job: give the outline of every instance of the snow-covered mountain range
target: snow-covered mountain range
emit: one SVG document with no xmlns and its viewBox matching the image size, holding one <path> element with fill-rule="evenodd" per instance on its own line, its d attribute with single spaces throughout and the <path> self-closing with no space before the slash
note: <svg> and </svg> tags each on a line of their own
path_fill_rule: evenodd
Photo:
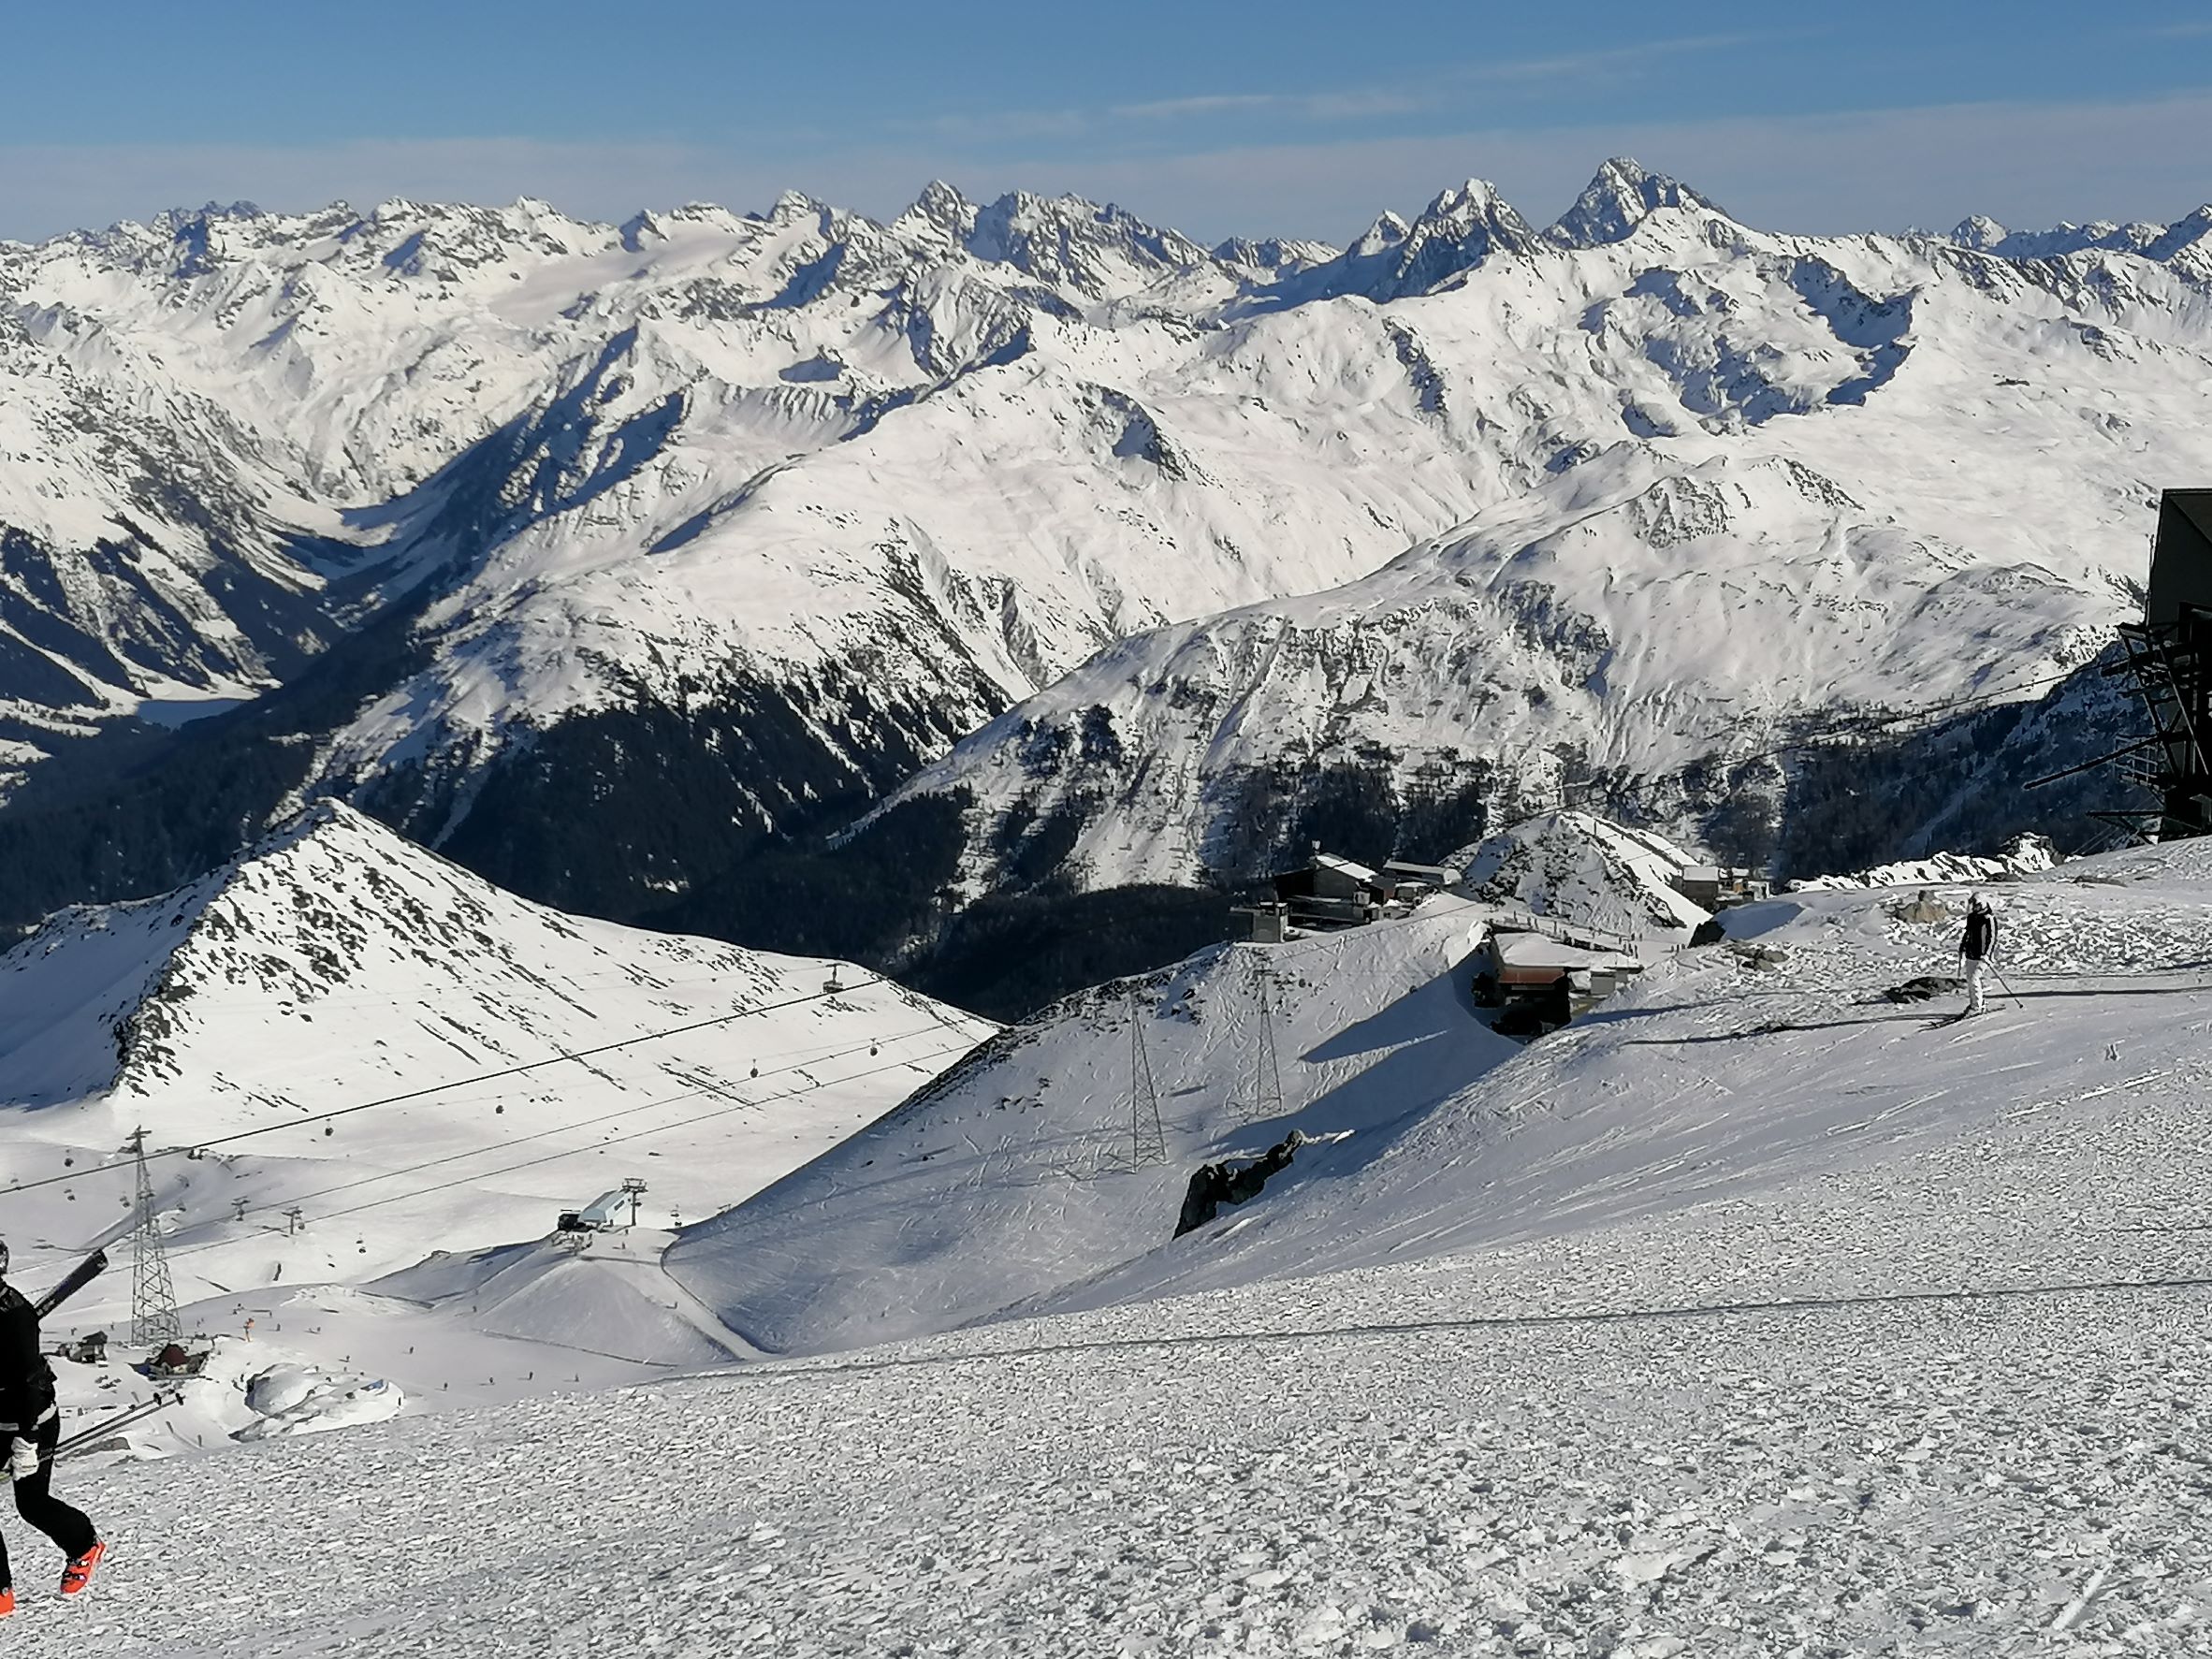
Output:
<svg viewBox="0 0 2212 1659">
<path fill-rule="evenodd" d="M 1474 181 L 1337 250 L 1286 241 L 1203 247 L 1113 207 L 1019 195 L 980 206 L 938 184 L 886 225 L 792 196 L 758 216 L 703 207 L 585 225 L 528 200 L 499 211 L 402 202 L 296 216 L 211 208 L 0 251 L 0 737 L 19 768 L 121 710 L 164 720 L 293 678 L 315 656 L 346 658 L 337 694 L 293 731 L 298 773 L 252 813 L 334 791 L 510 880 L 496 850 L 523 787 L 602 814 L 644 772 L 706 778 L 750 827 L 827 824 L 898 786 L 973 792 L 967 890 L 991 886 L 1024 822 L 1074 821 L 1064 881 L 1188 879 L 1234 824 L 1278 837 L 1314 779 L 1339 764 L 1489 808 L 1583 767 L 1659 819 L 1688 822 L 1713 796 L 1684 770 L 1806 720 L 2012 694 L 2083 662 L 2134 604 L 2150 500 L 2212 467 L 2202 393 L 2212 336 L 2212 217 L 2150 230 L 1808 238 L 1756 231 L 1676 182 L 1614 161 L 1544 230 Z M 696 879 L 684 853 L 626 848 L 608 913 L 639 914 Z M 561 900 L 578 878 L 550 858 L 527 884 Z"/>
</svg>

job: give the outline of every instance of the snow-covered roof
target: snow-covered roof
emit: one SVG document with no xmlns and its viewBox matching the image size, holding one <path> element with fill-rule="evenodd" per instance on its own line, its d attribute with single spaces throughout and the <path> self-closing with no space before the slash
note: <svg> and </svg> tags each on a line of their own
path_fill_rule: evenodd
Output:
<svg viewBox="0 0 2212 1659">
<path fill-rule="evenodd" d="M 1636 959 L 1619 953 L 1581 947 L 1538 933 L 1506 932 L 1494 935 L 1494 948 L 1501 963 L 1516 968 L 1555 968 L 1570 970 L 1623 968 L 1633 968 L 1640 966 Z"/>
<path fill-rule="evenodd" d="M 1440 886 L 1448 886 L 1459 879 L 1460 871 L 1452 867 L 1393 859 L 1386 862 L 1383 867 L 1385 873 L 1404 875 Z"/>
<path fill-rule="evenodd" d="M 1346 858 L 1323 852 L 1316 852 L 1313 859 L 1313 867 L 1327 868 L 1347 876 L 1362 883 L 1378 886 L 1385 884 L 1381 876 L 1374 869 Z"/>
</svg>

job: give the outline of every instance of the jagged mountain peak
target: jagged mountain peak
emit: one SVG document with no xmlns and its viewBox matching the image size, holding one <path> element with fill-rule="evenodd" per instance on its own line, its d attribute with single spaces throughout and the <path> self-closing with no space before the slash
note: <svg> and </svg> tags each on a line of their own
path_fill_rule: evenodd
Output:
<svg viewBox="0 0 2212 1659">
<path fill-rule="evenodd" d="M 1341 296 L 1360 296 L 1378 304 L 1434 291 L 1481 266 L 1494 254 L 1522 256 L 1541 254 L 1550 247 L 1488 182 L 1473 178 L 1440 191 L 1412 223 L 1387 211 L 1344 254 L 1311 265 L 1289 268 L 1255 291 L 1246 304 L 1253 311 L 1273 311 Z"/>
<path fill-rule="evenodd" d="M 1313 240 L 1271 238 L 1262 240 L 1234 238 L 1222 241 L 1212 250 L 1212 257 L 1222 264 L 1264 273 L 1277 274 L 1317 265 L 1338 256 L 1341 251 L 1330 244 Z"/>
<path fill-rule="evenodd" d="M 1424 220 L 1453 219 L 1458 220 L 1499 211 L 1512 211 L 1492 182 L 1479 178 L 1470 177 L 1462 182 L 1443 187 L 1419 215 Z"/>
<path fill-rule="evenodd" d="M 1405 240 L 1410 229 L 1408 222 L 1397 212 L 1387 210 L 1378 215 L 1367 231 L 1355 240 L 1346 252 L 1349 255 L 1370 257 L 1400 245 Z"/>
<path fill-rule="evenodd" d="M 1549 236 L 1567 247 L 1589 248 L 1623 240 L 1651 214 L 1664 209 L 1685 209 L 1727 217 L 1715 204 L 1673 178 L 1649 170 L 1630 157 L 1614 157 L 1603 164 L 1574 205 L 1550 228 Z"/>
<path fill-rule="evenodd" d="M 1401 242 L 1385 255 L 1390 267 L 1382 281 L 1365 289 L 1369 297 L 1379 300 L 1428 292 L 1483 264 L 1492 255 L 1527 255 L 1542 252 L 1547 244 L 1487 181 L 1473 178 L 1440 192 L 1408 228 Z"/>
<path fill-rule="evenodd" d="M 943 180 L 932 180 L 919 192 L 913 203 L 891 223 L 895 231 L 927 227 L 955 243 L 963 240 L 974 227 L 979 208 L 959 190 Z"/>
<path fill-rule="evenodd" d="M 1044 196 L 1020 191 L 1008 193 L 974 211 L 963 241 L 969 255 L 986 263 L 1007 265 L 1047 283 L 1064 283 L 1094 298 L 1110 298 L 1146 285 L 1164 274 L 1206 261 L 1206 251 L 1179 233 L 1151 226 L 1114 203 L 1099 204 L 1076 196 Z"/>
<path fill-rule="evenodd" d="M 806 219 L 822 219 L 831 211 L 827 206 L 808 193 L 795 190 L 787 190 L 779 194 L 765 213 L 757 217 L 767 223 L 779 226 L 791 225 Z"/>
<path fill-rule="evenodd" d="M 269 1069 L 287 1077 L 330 1065 L 342 1088 L 349 1061 L 385 1079 L 413 1070 L 442 1078 L 477 1059 L 482 1069 L 560 1052 L 580 1032 L 610 1022 L 642 1031 L 668 1023 L 677 1000 L 720 1000 L 720 1011 L 820 986 L 828 964 L 577 918 L 510 894 L 338 800 L 314 802 L 212 872 L 169 894 L 127 903 L 65 910 L 0 959 L 0 1069 L 9 1102 L 43 1104 L 115 1092 L 152 1097 L 196 1081 L 215 1117 L 252 1116 L 290 1095 L 293 1107 L 310 1099 L 293 1087 L 244 1088 L 241 1074 Z M 866 1025 L 923 1007 L 922 1000 L 883 985 Z M 286 1044 L 315 1053 L 312 1065 L 272 1065 Z"/>
<path fill-rule="evenodd" d="M 328 795 L 311 801 L 263 834 L 225 866 L 233 871 L 247 865 L 284 854 L 308 842 L 400 843 L 411 852 L 434 859 L 437 855 L 406 841 L 396 832 L 340 798 Z"/>
<path fill-rule="evenodd" d="M 1978 252 L 1992 252 L 2003 241 L 2009 233 L 2005 226 L 1988 215 L 1975 213 L 1959 222 L 1948 234 L 1948 239 L 1958 245 Z"/>
<path fill-rule="evenodd" d="M 1444 238 L 1484 254 L 1493 247 L 1515 253 L 1536 252 L 1542 245 L 1541 239 L 1489 181 L 1473 178 L 1439 191 L 1410 227 L 1404 240 L 1410 251 Z"/>
<path fill-rule="evenodd" d="M 2187 250 L 2201 247 L 2212 240 L 2212 204 L 2206 204 L 2171 224 L 2142 250 L 2146 256 L 2166 264 Z"/>
</svg>

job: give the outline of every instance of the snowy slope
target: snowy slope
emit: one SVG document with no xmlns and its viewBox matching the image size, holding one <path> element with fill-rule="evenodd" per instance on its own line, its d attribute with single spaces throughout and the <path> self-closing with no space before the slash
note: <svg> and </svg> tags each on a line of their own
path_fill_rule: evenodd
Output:
<svg viewBox="0 0 2212 1659">
<path fill-rule="evenodd" d="M 1672 885 L 1677 875 L 1701 861 L 1662 837 L 1577 811 L 1560 810 L 1520 822 L 1454 855 L 1447 864 L 1464 872 L 1458 890 L 1469 897 L 1624 934 L 1679 943 L 1708 919 L 1708 913 L 1686 898 Z"/>
<path fill-rule="evenodd" d="M 1531 1048 L 1385 1136 L 1357 1135 L 1262 1199 L 1078 1294 L 1102 1305 L 852 1356 L 380 1426 L 138 1470 L 77 1471 L 65 1482 L 117 1543 L 90 1606 L 70 1614 L 34 1599 L 8 1632 L 16 1652 L 79 1653 L 93 1617 L 109 1650 L 218 1655 L 494 1652 L 691 1643 L 735 1652 L 1428 1652 L 1723 1655 L 2203 1652 L 2212 1594 L 2212 1536 L 2200 1522 L 2207 1341 L 2201 1123 L 2212 1094 L 2196 1031 L 2211 1001 L 2212 851 L 2201 843 L 2074 865 L 2015 888 L 2016 1009 L 1951 1031 L 1922 1030 L 1923 1013 L 1855 1000 L 1948 942 L 1873 892 L 1802 895 L 1729 917 L 1787 960 L 1757 970 L 1723 946 L 1693 953 L 1640 1000 Z M 424 1514 L 499 1525 L 501 1571 L 454 1562 L 454 1530 Z M 211 1564 L 255 1559 L 254 1595 L 201 1594 Z M 607 1504 L 610 1477 L 653 1501 Z"/>
<path fill-rule="evenodd" d="M 2149 239 L 2016 259 L 1951 239 L 1776 237 L 1741 226 L 1676 182 L 1611 162 L 1560 224 L 1541 233 L 1477 181 L 1444 191 L 1410 223 L 1388 214 L 1351 248 L 1200 247 L 1113 208 L 1018 196 L 981 207 L 939 185 L 883 226 L 793 196 L 755 217 L 703 207 L 587 226 L 528 200 L 499 211 L 400 202 L 298 217 L 211 210 L 0 252 L 0 292 L 15 342 L 0 408 L 41 410 L 76 381 L 135 415 L 116 442 L 190 444 L 153 475 L 221 474 L 221 520 L 182 532 L 148 518 L 119 573 L 175 567 L 161 616 L 206 614 L 216 544 L 304 603 L 298 650 L 410 593 L 420 654 L 318 743 L 311 787 L 350 789 L 433 842 L 464 822 L 485 777 L 566 723 L 636 706 L 666 711 L 688 755 L 716 765 L 726 721 L 752 735 L 761 763 L 735 768 L 758 819 L 779 822 L 843 792 L 878 793 L 1014 700 L 1054 687 L 1020 719 L 1041 731 L 1161 682 L 1188 701 L 1317 694 L 1326 718 L 1292 729 L 1299 753 L 1380 745 L 1395 772 L 1526 774 L 1557 744 L 1581 745 L 1645 787 L 1639 744 L 1663 730 L 1657 763 L 1745 740 L 1802 706 L 1925 706 L 1995 674 L 2068 661 L 2132 606 L 2148 493 L 2212 464 L 2201 432 L 2207 315 L 2195 218 Z M 0 519 L 27 537 L 2 631 L 22 672 L 0 692 L 61 726 L 191 678 L 198 694 L 265 682 L 274 648 L 235 618 L 198 630 L 242 644 L 59 672 L 57 640 L 153 631 L 154 604 L 51 591 L 151 492 L 97 461 L 109 429 L 39 417 L 36 471 L 0 473 Z M 1127 752 L 1165 778 L 1262 771 L 1297 757 L 1204 720 L 1198 737 L 1143 731 Z M 1118 807 L 1088 879 L 1188 870 L 1199 851 Z M 1640 649 L 1646 628 L 1750 616 L 1713 672 Z M 1228 614 L 1186 662 L 1158 635 L 1053 683 L 1133 631 Z M 1249 610 L 1359 578 L 1415 546 L 1383 592 Z M 1492 702 L 1558 690 L 1552 707 L 1492 730 Z M 1486 567 L 1588 540 L 1587 557 Z"/>
<path fill-rule="evenodd" d="M 1897 1007 L 1880 994 L 1912 975 L 1953 970 L 1967 890 L 1936 890 L 1951 919 L 1934 922 L 1881 890 L 1800 894 L 1724 913 L 1729 933 L 1764 948 L 1754 956 L 1721 945 L 1680 954 L 1670 969 L 1425 1113 L 1347 1179 L 1305 1182 L 1203 1252 L 1160 1253 L 1082 1289 L 1083 1303 L 1393 1260 L 1513 1245 L 1503 1259 L 1611 1265 L 1629 1298 L 1725 1257 L 1741 1293 L 1864 1294 L 1898 1259 L 1863 1230 L 1943 1233 L 1945 1261 L 1994 1261 L 2023 1281 L 2089 1259 L 2117 1272 L 2174 1245 L 2164 1225 L 2198 1214 L 2203 1152 L 2179 1142 L 2212 1084 L 2196 1038 L 2212 992 L 2212 844 L 2198 841 L 2071 863 L 2007 886 L 2000 970 L 2011 991 L 1978 1021 L 1929 1028 L 1957 1004 Z M 2140 1160 L 2117 1193 L 2100 1176 Z M 1594 1222 L 1605 1230 L 1597 1248 L 1576 1236 Z"/>
<path fill-rule="evenodd" d="M 528 1240 L 628 1177 L 645 1180 L 648 1226 L 721 1210 L 868 1122 L 989 1034 L 992 1026 L 856 970 L 574 918 L 512 897 L 337 803 L 326 803 L 219 872 L 163 899 L 63 913 L 0 960 L 0 1175 L 26 1188 L 8 1199 L 7 1226 L 20 1273 L 57 1276 L 65 1259 L 118 1237 L 129 1222 L 130 1169 L 115 1149 L 140 1124 L 163 1157 L 153 1165 L 181 1300 L 226 1316 L 241 1295 L 285 1300 L 294 1285 L 362 1284 L 441 1251 L 465 1252 Z M 117 1273 L 70 1305 L 69 1320 L 89 1329 L 128 1303 L 128 1278 Z M 584 1285 L 605 1279 L 587 1261 L 545 1263 Z"/>
<path fill-rule="evenodd" d="M 1518 1050 L 1471 1018 L 1466 974 L 1453 971 L 1479 940 L 1484 908 L 1438 897 L 1407 920 L 1274 947 L 1224 946 L 1148 979 L 1089 991 L 1007 1031 L 894 1113 L 744 1205 L 688 1230 L 666 1258 L 669 1273 L 755 1347 L 776 1353 L 843 1347 L 947 1328 L 1084 1279 L 1171 1235 L 1191 1173 L 1201 1162 L 1257 1157 L 1291 1130 L 1360 1142 Z M 1155 1081 L 1166 1162 L 1133 1169 L 1132 1082 L 1142 1062 Z M 1254 1083 L 1264 1034 L 1273 1034 L 1282 1106 L 1256 1114 Z M 1253 974 L 1266 962 L 1273 1021 L 1262 1022 Z M 1334 1141 L 1299 1154 L 1302 1159 L 1341 1150 Z M 1132 1014 L 1142 1031 L 1142 1062 L 1129 1030 Z"/>
<path fill-rule="evenodd" d="M 1892 478 L 1872 503 L 1785 453 L 1752 459 L 1723 454 L 1683 468 L 1650 445 L 1623 440 L 1439 541 L 1422 545 L 1359 583 L 1130 638 L 993 722 L 905 785 L 903 796 L 963 787 L 978 798 L 968 873 L 979 886 L 997 879 L 1007 818 L 1072 815 L 1081 825 L 1061 874 L 1089 883 L 1189 879 L 1199 868 L 1263 873 L 1283 852 L 1248 834 L 1255 803 L 1296 797 L 1298 779 L 1321 767 L 1376 774 L 1398 800 L 1467 793 L 1492 813 L 1576 779 L 1636 805 L 1660 822 L 1692 821 L 1727 796 L 1727 759 L 1768 752 L 1779 735 L 2029 694 L 2084 664 L 2134 608 L 2118 569 L 2090 566 L 2074 547 L 2023 546 L 2009 490 L 1967 499 L 2000 476 L 1994 468 L 1957 480 L 1956 540 L 1903 515 Z M 1843 427 L 1832 413 L 1802 422 L 1782 441 L 1808 448 Z"/>
<path fill-rule="evenodd" d="M 1927 859 L 1908 860 L 1843 874 L 1812 877 L 1791 883 L 1793 889 L 1815 891 L 1839 888 L 1895 886 L 2001 880 L 2049 869 L 2056 861 L 2048 840 L 2033 836 L 2022 837 L 1997 856 L 1986 857 L 1944 852 Z"/>
<path fill-rule="evenodd" d="M 1012 1309 L 1102 1308 L 1173 1290 L 1274 1284 L 1286 1276 L 1571 1235 L 1587 1223 L 1623 1228 L 1653 1214 L 1708 1242 L 1725 1214 L 1698 1207 L 1732 1192 L 1852 1178 L 1892 1184 L 1898 1157 L 1970 1142 L 2020 1086 L 2098 1099 L 2116 1080 L 2137 1091 L 2197 1078 L 2183 1012 L 2212 997 L 2212 852 L 2188 846 L 2071 864 L 2009 888 L 2003 973 L 2032 1004 L 1941 1035 L 1922 1030 L 1932 1011 L 1889 1004 L 1882 990 L 1953 961 L 1964 896 L 1951 888 L 1951 921 L 1926 921 L 1880 890 L 1806 894 L 1725 913 L 1725 925 L 1762 947 L 1661 953 L 1646 981 L 1558 1035 L 1520 1049 L 1483 1029 L 1442 959 L 1463 956 L 1486 910 L 1470 903 L 1279 949 L 1286 1116 L 1240 1129 L 1256 1021 L 1246 947 L 1194 961 L 1153 985 L 1143 1029 L 1167 1127 L 1167 1169 L 1098 1174 L 1099 1155 L 1128 1147 L 1132 1050 L 1120 997 L 1079 1004 L 1011 1030 L 893 1115 L 732 1212 L 690 1230 L 666 1259 L 675 1276 L 756 1346 L 771 1353 L 832 1348 L 953 1327 Z M 1351 1138 L 1309 1148 L 1257 1200 L 1190 1240 L 1168 1240 L 1189 1172 L 1228 1150 L 1254 1157 L 1289 1126 L 1312 1133 L 1356 1128 Z M 1794 1245 L 1780 1253 L 1793 1272 L 1811 1259 Z"/>
</svg>

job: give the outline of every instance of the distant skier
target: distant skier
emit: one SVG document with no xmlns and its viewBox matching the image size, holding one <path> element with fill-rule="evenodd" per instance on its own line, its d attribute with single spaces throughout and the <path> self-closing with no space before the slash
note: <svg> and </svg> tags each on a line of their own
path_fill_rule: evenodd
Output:
<svg viewBox="0 0 2212 1659">
<path fill-rule="evenodd" d="M 39 1349 L 38 1315 L 32 1302 L 5 1279 L 9 1258 L 5 1241 L 0 1239 L 0 1443 L 5 1443 L 17 1507 L 23 1519 L 51 1537 L 68 1558 L 62 1576 L 61 1594 L 74 1596 L 87 1586 L 105 1551 L 89 1518 L 50 1494 L 53 1452 L 61 1433 L 53 1372 Z M 4 1540 L 0 1540 L 0 1617 L 14 1612 L 15 1600 Z"/>
<path fill-rule="evenodd" d="M 1986 964 L 1995 956 L 1997 935 L 1993 903 L 1986 896 L 1977 893 L 1970 900 L 1969 912 L 1959 949 L 1964 965 L 1967 1003 L 1963 1015 L 1975 1015 L 1984 1011 L 1983 977 Z"/>
</svg>

